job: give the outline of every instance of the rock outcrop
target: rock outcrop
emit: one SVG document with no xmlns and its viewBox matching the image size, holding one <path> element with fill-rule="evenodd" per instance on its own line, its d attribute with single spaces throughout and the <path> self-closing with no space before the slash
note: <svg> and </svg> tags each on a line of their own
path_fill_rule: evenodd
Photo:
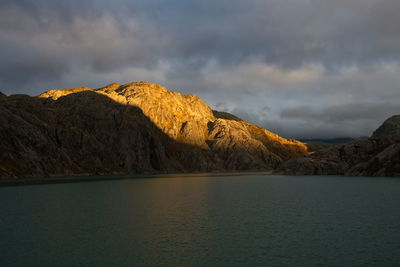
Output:
<svg viewBox="0 0 400 267">
<path fill-rule="evenodd" d="M 395 115 L 386 120 L 373 134 L 372 137 L 379 138 L 383 138 L 395 140 L 400 140 L 400 115 Z"/>
<path fill-rule="evenodd" d="M 340 145 L 321 148 L 310 154 L 288 160 L 277 169 L 276 173 L 295 175 L 339 175 L 362 176 L 400 176 L 400 137 L 399 133 L 400 127 L 399 122 L 400 116 L 398 115 L 390 118 L 373 133 L 372 137 L 366 140 Z"/>
<path fill-rule="evenodd" d="M 271 170 L 277 168 L 286 160 L 307 154 L 307 147 L 301 142 L 282 138 L 262 128 L 244 121 L 231 114 L 214 111 L 197 96 L 174 93 L 159 85 L 145 82 L 136 82 L 123 85 L 113 84 L 99 89 L 81 88 L 48 91 L 36 97 L 22 95 L 0 96 L 0 178 L 43 177 L 55 175 L 98 174 L 117 174 L 171 172 L 255 170 Z"/>
</svg>

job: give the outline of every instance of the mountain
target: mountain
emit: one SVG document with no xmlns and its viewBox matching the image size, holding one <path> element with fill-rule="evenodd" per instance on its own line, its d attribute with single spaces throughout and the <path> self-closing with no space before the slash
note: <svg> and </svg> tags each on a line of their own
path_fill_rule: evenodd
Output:
<svg viewBox="0 0 400 267">
<path fill-rule="evenodd" d="M 389 118 L 373 133 L 372 137 L 379 138 L 383 138 L 396 140 L 400 140 L 400 115 L 396 115 Z"/>
<path fill-rule="evenodd" d="M 80 88 L 47 91 L 36 97 L 22 95 L 0 96 L 0 178 L 43 177 L 58 175 L 129 174 L 135 173 L 232 171 L 243 170 L 273 170 L 289 159 L 307 154 L 307 145 L 295 140 L 288 140 L 228 113 L 214 111 L 197 96 L 173 92 L 160 85 L 144 82 L 136 82 L 125 84 L 111 84 L 100 89 Z"/>
<path fill-rule="evenodd" d="M 356 138 L 352 137 L 347 137 L 329 138 L 325 138 L 305 139 L 300 139 L 298 140 L 305 143 L 316 144 L 324 144 L 333 145 L 349 143 L 363 140 L 368 139 L 368 137 L 366 136 L 361 136 Z"/>
<path fill-rule="evenodd" d="M 369 139 L 349 143 L 345 144 L 321 148 L 310 154 L 288 160 L 277 169 L 276 173 L 296 175 L 340 175 L 363 176 L 400 176 L 400 115 L 396 115 L 386 120 L 372 135 Z"/>
</svg>

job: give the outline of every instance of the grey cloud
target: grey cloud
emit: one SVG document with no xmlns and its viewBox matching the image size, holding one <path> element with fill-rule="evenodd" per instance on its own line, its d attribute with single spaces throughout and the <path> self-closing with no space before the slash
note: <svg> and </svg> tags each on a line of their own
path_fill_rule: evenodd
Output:
<svg viewBox="0 0 400 267">
<path fill-rule="evenodd" d="M 296 107 L 286 108 L 281 111 L 281 117 L 283 118 L 296 119 L 301 118 L 305 118 L 314 117 L 316 112 L 318 114 L 312 107 L 308 106 L 298 106 Z"/>
<path fill-rule="evenodd" d="M 162 39 L 164 43 L 158 56 L 170 59 L 179 59 L 183 65 L 187 60 L 202 59 L 204 63 L 208 60 L 214 59 L 224 64 L 236 64 L 256 57 L 262 58 L 269 64 L 274 64 L 284 67 L 296 67 L 306 64 L 318 62 L 332 68 L 336 66 L 356 64 L 360 66 L 373 64 L 380 60 L 398 60 L 400 56 L 398 45 L 400 41 L 400 20 L 394 10 L 398 10 L 400 6 L 399 2 L 394 0 L 380 0 L 366 1 L 362 0 L 336 1 L 315 0 L 311 1 L 258 1 L 254 0 L 244 1 L 176 1 L 113 1 L 112 5 L 107 1 L 71 1 L 59 2 L 41 0 L 37 1 L 17 1 L 16 5 L 22 10 L 30 13 L 34 18 L 43 21 L 43 17 L 50 17 L 53 11 L 58 18 L 63 18 L 63 23 L 71 23 L 76 16 L 90 20 L 94 20 L 106 14 L 114 18 L 127 35 L 133 34 L 127 21 L 134 17 L 139 23 L 140 27 L 157 29 L 152 38 L 152 43 Z M 41 27 L 43 31 L 50 26 L 43 23 Z M 131 53 L 142 53 L 132 48 Z"/>
<path fill-rule="evenodd" d="M 126 21 L 123 26 L 115 17 L 105 14 L 89 18 L 79 13 L 67 20 L 55 13 L 40 10 L 40 1 L 34 5 L 23 5 L 27 2 L 22 0 L 20 5 L 5 5 L 0 11 L 0 46 L 3 60 L 0 64 L 0 84 L 5 87 L 12 88 L 18 87 L 32 88 L 33 83 L 45 83 L 52 79 L 57 79 L 61 80 L 62 76 L 68 74 L 72 67 L 84 69 L 88 66 L 100 74 L 107 72 L 112 72 L 133 65 L 140 65 L 149 69 L 153 68 L 157 64 L 158 46 L 161 39 L 156 42 L 153 36 L 157 36 L 150 27 L 145 27 L 132 19 Z"/>
<path fill-rule="evenodd" d="M 297 131 L 297 134 L 302 138 L 312 138 L 316 136 L 315 131 L 318 135 L 331 137 L 340 136 L 347 136 L 356 137 L 364 135 L 369 136 L 385 119 L 394 114 L 400 114 L 400 106 L 396 103 L 386 103 L 353 103 L 349 104 L 328 106 L 323 108 L 319 107 L 306 106 L 306 105 L 282 109 L 280 116 L 289 127 L 296 127 L 299 129 L 291 129 L 292 134 Z M 302 128 L 297 126 L 302 124 Z"/>
<path fill-rule="evenodd" d="M 19 92 L 35 94 L 46 89 L 79 86 L 99 87 L 106 83 L 145 80 L 160 83 L 179 92 L 198 94 L 214 107 L 219 107 L 286 136 L 318 136 L 367 134 L 388 115 L 399 112 L 394 103 L 400 102 L 400 18 L 397 13 L 400 8 L 400 0 L 265 0 L 223 0 L 219 1 L 203 0 L 136 0 L 79 0 L 61 1 L 39 0 L 1 0 L 0 5 L 0 89 L 8 94 Z"/>
<path fill-rule="evenodd" d="M 60 64 L 63 59 L 51 54 L 47 54 L 32 47 L 27 47 L 17 44 L 12 44 L 2 43 L 0 46 L 0 51 L 8 51 L 2 56 L 2 60 L 6 64 L 0 64 L 1 82 L 6 85 L 23 86 L 27 83 L 30 83 L 39 80 L 58 80 L 66 70 L 67 66 Z M 17 89 L 16 87 L 11 89 Z"/>
<path fill-rule="evenodd" d="M 347 121 L 362 120 L 382 120 L 390 116 L 390 115 L 400 113 L 400 105 L 397 103 L 349 103 L 351 104 L 335 105 L 321 108 L 317 108 L 310 106 L 301 106 L 286 108 L 281 111 L 281 118 L 288 119 L 292 119 L 317 120 L 331 123 L 335 123 Z"/>
</svg>

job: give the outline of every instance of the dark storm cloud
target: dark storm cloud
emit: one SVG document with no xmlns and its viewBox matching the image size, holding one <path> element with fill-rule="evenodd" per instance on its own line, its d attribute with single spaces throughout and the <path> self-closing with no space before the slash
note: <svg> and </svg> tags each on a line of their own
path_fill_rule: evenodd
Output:
<svg viewBox="0 0 400 267">
<path fill-rule="evenodd" d="M 157 51 L 158 44 L 162 41 L 161 37 L 157 39 L 157 34 L 153 32 L 152 27 L 144 25 L 129 17 L 122 23 L 119 18 L 94 5 L 91 1 L 77 2 L 73 1 L 57 5 L 53 2 L 39 1 L 32 2 L 26 1 L 17 1 L 15 2 L 2 2 L 0 12 L 0 26 L 2 54 L 11 57 L 23 58 L 26 60 L 7 60 L 2 62 L 4 69 L 17 68 L 21 72 L 14 72 L 16 78 L 10 77 L 11 73 L 2 73 L 2 83 L 6 80 L 14 80 L 22 76 L 25 81 L 30 82 L 29 77 L 33 76 L 30 70 L 37 72 L 66 72 L 72 67 L 89 65 L 95 71 L 99 72 L 113 70 L 131 65 L 141 64 L 147 68 L 155 63 L 155 57 L 160 56 Z M 54 64 L 48 64 L 50 60 L 59 66 L 55 68 Z M 17 49 L 24 50 L 22 54 L 18 53 Z M 46 74 L 42 74 L 43 78 L 47 79 Z M 36 81 L 39 76 L 35 75 Z"/>
<path fill-rule="evenodd" d="M 325 131 L 324 135 L 329 137 L 342 136 L 370 136 L 375 129 L 387 118 L 394 114 L 398 114 L 400 110 L 398 103 L 389 103 L 356 103 L 340 105 L 335 105 L 319 108 L 308 106 L 302 106 L 287 108 L 281 111 L 281 118 L 290 125 L 290 121 L 296 122 L 293 125 L 304 125 L 303 129 L 297 129 L 297 131 L 306 138 L 310 136 L 309 134 L 310 130 L 318 132 Z"/>
<path fill-rule="evenodd" d="M 386 118 L 392 114 L 399 112 L 399 104 L 389 103 L 353 103 L 349 104 L 328 106 L 321 108 L 317 108 L 310 106 L 302 106 L 286 108 L 281 111 L 281 117 L 287 119 L 295 119 L 312 120 L 323 121 L 329 123 L 338 123 L 346 121 L 367 120 L 377 120 Z"/>
<path fill-rule="evenodd" d="M 376 128 L 380 126 L 384 120 L 393 114 L 398 113 L 399 107 L 393 104 L 363 104 L 364 108 L 361 112 L 355 111 L 357 105 L 354 107 L 351 106 L 347 107 L 338 106 L 321 109 L 309 106 L 296 107 L 285 109 L 281 112 L 281 117 L 277 118 L 269 116 L 255 116 L 253 112 L 249 112 L 245 109 L 238 108 L 233 110 L 236 115 L 241 118 L 262 126 L 287 138 L 297 138 L 304 139 L 320 137 L 326 138 L 345 137 L 353 137 L 370 136 Z M 378 111 L 376 115 L 371 115 L 376 111 Z M 368 110 L 369 107 L 373 110 Z"/>
<path fill-rule="evenodd" d="M 134 80 L 149 80 L 186 93 L 197 93 L 212 105 L 243 114 L 249 120 L 292 136 L 329 135 L 334 124 L 336 134 L 358 135 L 360 131 L 346 124 L 350 119 L 377 124 L 385 114 L 400 113 L 395 106 L 379 104 L 386 102 L 395 103 L 400 101 L 399 79 L 400 49 L 400 0 L 223 0 L 219 1 L 203 0 L 188 1 L 184 0 L 79 0 L 61 1 L 39 0 L 1 0 L 0 5 L 0 88 L 7 93 L 23 92 L 33 94 L 49 89 L 84 85 L 98 87 L 110 82 L 128 82 Z M 360 125 L 365 133 L 370 128 Z M 365 103 L 372 105 L 374 109 L 366 107 Z"/>
<path fill-rule="evenodd" d="M 2 60 L 7 64 L 0 64 L 0 72 L 2 81 L 7 84 L 24 86 L 25 84 L 34 81 L 43 79 L 50 80 L 55 80 L 59 79 L 62 73 L 66 71 L 64 65 L 60 65 L 59 63 L 62 59 L 57 57 L 57 55 L 46 54 L 33 48 L 17 44 L 0 43 L 0 51 L 7 51 L 8 53 L 3 55 Z"/>
<path fill-rule="evenodd" d="M 112 18 L 115 27 L 121 31 L 121 35 L 133 36 L 141 28 L 143 33 L 149 30 L 153 30 L 148 37 L 152 40 L 139 50 L 133 46 L 123 51 L 128 60 L 130 54 L 140 54 L 148 49 L 147 45 L 158 43 L 160 47 L 150 49 L 158 57 L 183 61 L 197 59 L 204 64 L 209 60 L 217 60 L 223 64 L 236 64 L 255 57 L 260 58 L 269 64 L 274 64 L 284 67 L 297 67 L 304 64 L 317 62 L 332 67 L 345 64 L 372 64 L 380 60 L 398 60 L 400 56 L 399 50 L 400 38 L 400 20 L 396 13 L 400 8 L 400 2 L 396 0 L 353 0 L 341 1 L 313 0 L 279 1 L 275 0 L 263 1 L 250 0 L 246 1 L 233 0 L 229 1 L 166 1 L 160 0 L 126 1 L 122 0 L 112 1 L 66 1 L 27 0 L 23 1 L 6 1 L 1 5 L 15 10 L 15 19 L 9 22 L 10 31 L 15 27 L 18 31 L 62 32 L 66 35 L 74 35 L 69 26 L 78 18 L 88 21 L 95 22 L 103 17 Z M 37 26 L 34 30 L 31 25 L 19 25 L 19 18 L 29 16 Z M 143 42 L 146 36 L 138 36 L 136 42 Z M 91 59 L 95 61 L 100 56 L 95 54 Z M 78 48 L 81 40 L 75 40 Z M 117 63 L 122 57 L 114 57 Z M 127 61 L 134 65 L 134 59 Z M 133 18 L 135 25 L 131 24 Z"/>
</svg>

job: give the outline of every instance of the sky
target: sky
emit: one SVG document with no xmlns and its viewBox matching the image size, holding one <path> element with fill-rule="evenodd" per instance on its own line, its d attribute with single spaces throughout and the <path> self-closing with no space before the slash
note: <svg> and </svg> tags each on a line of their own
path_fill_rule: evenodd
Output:
<svg viewBox="0 0 400 267">
<path fill-rule="evenodd" d="M 200 96 L 214 109 L 229 112 L 288 138 L 324 138 L 368 136 L 389 116 L 400 113 L 400 0 L 165 0 L 0 0 L 0 91 L 6 94 L 23 94 L 36 95 L 46 90 L 87 86 L 95 89 L 114 82 L 148 81 L 163 85 L 171 90 Z"/>
</svg>

